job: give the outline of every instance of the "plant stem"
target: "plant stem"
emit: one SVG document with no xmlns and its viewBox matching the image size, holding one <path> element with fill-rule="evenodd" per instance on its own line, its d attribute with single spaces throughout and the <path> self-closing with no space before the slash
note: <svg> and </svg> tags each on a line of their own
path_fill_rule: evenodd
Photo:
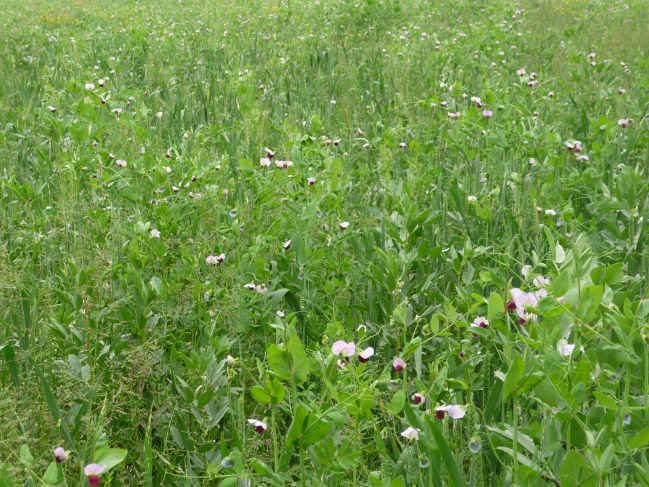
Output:
<svg viewBox="0 0 649 487">
<path fill-rule="evenodd" d="M 360 419 L 358 414 L 355 419 L 355 431 L 354 448 L 354 452 L 358 451 L 358 443 L 359 429 Z M 358 486 L 357 485 L 357 468 L 355 465 L 353 468 L 353 483 L 354 487 Z"/>
<path fill-rule="evenodd" d="M 271 403 L 271 420 L 272 434 L 274 450 L 274 464 L 276 474 L 279 468 L 278 457 L 278 453 L 277 440 L 276 431 L 275 408 Z"/>
<path fill-rule="evenodd" d="M 513 443 L 514 477 L 518 468 L 518 460 L 517 456 L 518 444 L 518 405 L 517 394 L 515 391 L 513 394 L 513 418 L 514 422 Z"/>
</svg>

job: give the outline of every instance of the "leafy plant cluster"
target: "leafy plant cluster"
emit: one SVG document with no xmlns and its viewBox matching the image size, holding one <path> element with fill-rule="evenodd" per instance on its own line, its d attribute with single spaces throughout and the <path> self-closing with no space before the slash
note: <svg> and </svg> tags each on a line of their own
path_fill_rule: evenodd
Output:
<svg viewBox="0 0 649 487">
<path fill-rule="evenodd" d="M 644 44 L 649 7 L 645 2 L 422 2 L 415 0 L 224 2 L 171 1 L 77 2 L 5 1 L 0 34 L 0 410 L 0 487 L 76 485 L 217 486 L 502 486 L 649 486 L 649 323 L 649 251 L 647 247 L 649 136 L 649 61 Z"/>
</svg>

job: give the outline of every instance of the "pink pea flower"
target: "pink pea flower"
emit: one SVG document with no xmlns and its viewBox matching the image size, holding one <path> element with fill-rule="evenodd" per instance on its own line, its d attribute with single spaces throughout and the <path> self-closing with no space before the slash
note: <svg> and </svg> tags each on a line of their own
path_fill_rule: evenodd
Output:
<svg viewBox="0 0 649 487">
<path fill-rule="evenodd" d="M 436 419 L 444 419 L 446 411 L 452 419 L 457 420 L 461 419 L 465 416 L 465 412 L 460 405 L 449 405 L 445 406 L 439 407 L 435 409 L 435 415 Z"/>
<path fill-rule="evenodd" d="M 365 363 L 374 355 L 374 351 L 373 347 L 368 347 L 359 354 L 358 359 L 359 357 L 359 362 L 364 363 Z"/>
<path fill-rule="evenodd" d="M 255 430 L 258 434 L 262 434 L 266 431 L 267 427 L 267 424 L 261 421 L 254 419 L 248 419 L 248 423 L 254 425 L 255 429 Z"/>
<path fill-rule="evenodd" d="M 345 358 L 355 355 L 356 351 L 356 347 L 354 342 L 348 343 L 343 340 L 340 340 L 335 342 L 332 346 L 332 353 L 335 357 L 341 355 Z"/>
<path fill-rule="evenodd" d="M 425 397 L 418 393 L 415 393 L 411 398 L 416 405 L 421 404 L 423 404 L 425 401 Z"/>
<path fill-rule="evenodd" d="M 618 120 L 618 125 L 620 125 L 624 130 L 629 122 L 629 120 L 628 119 L 622 119 Z"/>
<path fill-rule="evenodd" d="M 418 431 L 411 427 L 409 427 L 400 434 L 411 442 L 413 440 L 418 441 Z"/>
<path fill-rule="evenodd" d="M 404 360 L 398 357 L 397 356 L 394 360 L 393 365 L 396 371 L 397 372 L 401 372 L 405 370 L 406 368 L 406 364 Z"/>
<path fill-rule="evenodd" d="M 493 116 L 493 112 L 489 110 L 484 110 L 482 113 L 484 117 L 488 120 Z"/>
<path fill-rule="evenodd" d="M 100 485 L 100 480 L 98 475 L 102 473 L 105 469 L 105 466 L 101 466 L 94 463 L 91 463 L 84 468 L 84 473 L 88 478 L 88 486 L 95 487 Z"/>
<path fill-rule="evenodd" d="M 57 463 L 61 463 L 66 460 L 68 459 L 68 455 L 64 448 L 60 447 L 57 447 L 54 451 L 54 455 Z"/>
</svg>

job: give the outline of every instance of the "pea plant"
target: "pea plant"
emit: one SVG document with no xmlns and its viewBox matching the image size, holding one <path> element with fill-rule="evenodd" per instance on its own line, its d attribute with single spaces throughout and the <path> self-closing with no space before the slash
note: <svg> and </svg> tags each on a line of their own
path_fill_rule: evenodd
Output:
<svg viewBox="0 0 649 487">
<path fill-rule="evenodd" d="M 649 487 L 649 257 L 647 226 L 649 215 L 649 5 L 645 2 L 531 0 L 426 2 L 419 0 L 208 2 L 189 0 L 75 2 L 6 0 L 0 10 L 0 469 L 0 486 L 443 487 Z"/>
</svg>

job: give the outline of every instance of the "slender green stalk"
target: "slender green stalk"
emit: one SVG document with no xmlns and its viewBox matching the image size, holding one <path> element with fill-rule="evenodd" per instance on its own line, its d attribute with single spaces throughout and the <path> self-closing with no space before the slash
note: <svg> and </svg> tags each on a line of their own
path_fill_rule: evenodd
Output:
<svg viewBox="0 0 649 487">
<path fill-rule="evenodd" d="M 274 463 L 274 469 L 277 474 L 279 470 L 278 450 L 277 441 L 276 427 L 275 406 L 271 404 L 271 419 L 272 437 L 273 441 Z"/>
</svg>

